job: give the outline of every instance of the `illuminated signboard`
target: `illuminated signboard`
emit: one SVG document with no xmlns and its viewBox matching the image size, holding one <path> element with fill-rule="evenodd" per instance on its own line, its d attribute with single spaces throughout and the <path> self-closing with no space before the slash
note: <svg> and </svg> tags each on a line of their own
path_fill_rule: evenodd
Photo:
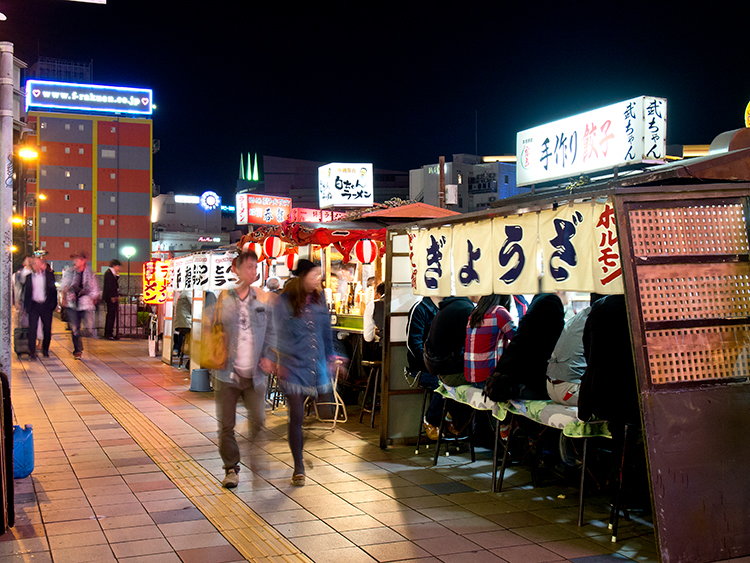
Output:
<svg viewBox="0 0 750 563">
<path fill-rule="evenodd" d="M 220 198 L 215 192 L 211 191 L 205 191 L 200 197 L 200 204 L 203 209 L 207 211 L 212 210 L 220 206 Z"/>
<path fill-rule="evenodd" d="M 174 198 L 175 203 L 200 204 L 200 196 L 180 195 L 175 195 Z"/>
<path fill-rule="evenodd" d="M 236 195 L 237 225 L 258 224 L 264 224 L 273 225 L 280 224 L 290 219 L 292 204 L 291 198 L 282 197 L 259 194 L 240 193 Z"/>
<path fill-rule="evenodd" d="M 321 208 L 334 207 L 371 207 L 373 203 L 373 165 L 369 163 L 331 163 L 318 168 L 319 192 L 319 204 Z"/>
<path fill-rule="evenodd" d="M 170 288 L 170 275 L 171 265 L 168 261 L 156 260 L 152 260 L 144 263 L 143 268 L 143 295 L 144 303 L 151 304 L 161 304 L 166 302 Z"/>
<path fill-rule="evenodd" d="M 615 167 L 641 163 L 660 164 L 665 162 L 666 152 L 667 99 L 642 96 L 517 133 L 517 185 L 521 186 L 561 179 L 574 178 L 583 174 L 613 169 Z"/>
<path fill-rule="evenodd" d="M 75 110 L 144 115 L 152 115 L 152 90 L 135 88 L 54 82 L 37 80 L 26 80 L 26 110 L 39 108 Z"/>
</svg>

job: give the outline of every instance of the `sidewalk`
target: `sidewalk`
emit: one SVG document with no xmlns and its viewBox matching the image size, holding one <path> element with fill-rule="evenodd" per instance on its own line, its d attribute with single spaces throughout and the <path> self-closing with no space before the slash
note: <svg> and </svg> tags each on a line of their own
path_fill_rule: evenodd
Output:
<svg viewBox="0 0 750 563">
<path fill-rule="evenodd" d="M 83 361 L 73 361 L 69 334 L 56 319 L 50 358 L 13 360 L 12 397 L 18 422 L 34 424 L 36 467 L 31 477 L 16 481 L 16 526 L 0 538 L 0 563 L 12 561 L 79 563 L 90 561 L 218 563 L 237 561 L 343 563 L 406 561 L 457 563 L 568 561 L 594 563 L 628 560 L 654 562 L 658 560 L 650 522 L 621 520 L 618 544 L 611 544 L 607 526 L 609 510 L 603 499 L 587 500 L 584 527 L 577 527 L 577 491 L 572 488 L 532 488 L 527 471 L 514 467 L 501 494 L 490 493 L 491 451 L 478 450 L 475 464 L 466 455 L 442 457 L 436 469 L 432 467 L 431 449 L 415 457 L 413 445 L 380 450 L 377 431 L 358 423 L 353 408 L 348 421 L 331 432 L 310 417 L 306 438 L 307 486 L 298 489 L 289 484 L 292 462 L 286 439 L 286 411 L 267 412 L 267 428 L 253 444 L 239 437 L 243 466 L 238 487 L 230 492 L 219 486 L 223 473 L 216 443 L 216 425 L 212 394 L 189 392 L 189 374 L 148 356 L 146 340 L 86 340 Z M 238 431 L 246 433 L 244 410 L 239 408 Z"/>
</svg>

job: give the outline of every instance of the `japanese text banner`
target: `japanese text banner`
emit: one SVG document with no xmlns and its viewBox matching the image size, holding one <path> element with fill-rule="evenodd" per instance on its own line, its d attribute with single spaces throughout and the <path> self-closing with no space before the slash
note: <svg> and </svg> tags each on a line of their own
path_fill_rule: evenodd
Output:
<svg viewBox="0 0 750 563">
<path fill-rule="evenodd" d="M 212 291 L 217 291 L 236 287 L 239 283 L 239 279 L 235 273 L 231 268 L 232 262 L 238 253 L 233 251 L 229 251 L 221 254 L 211 254 L 210 269 L 210 280 L 208 289 Z"/>
<path fill-rule="evenodd" d="M 613 205 L 609 202 L 602 204 L 597 203 L 594 207 L 595 230 L 592 251 L 594 267 L 594 291 L 601 294 L 620 294 L 624 291 L 619 244 Z"/>
<path fill-rule="evenodd" d="M 417 294 L 424 295 L 446 296 L 451 295 L 451 260 L 452 228 L 439 228 L 420 232 L 415 239 L 414 246 L 415 261 L 419 273 L 417 277 Z"/>
<path fill-rule="evenodd" d="M 491 223 L 493 268 L 493 294 L 536 294 L 539 290 L 538 247 L 538 213 L 530 213 L 525 215 L 493 219 Z"/>
<path fill-rule="evenodd" d="M 457 296 L 488 295 L 492 293 L 492 258 L 493 252 L 492 239 L 487 236 L 486 224 L 478 223 L 456 225 L 453 230 L 453 263 L 455 270 L 455 292 Z"/>
<path fill-rule="evenodd" d="M 594 237 L 594 209 L 591 204 L 567 205 L 554 210 L 540 212 L 539 225 L 539 235 L 543 258 L 543 267 L 542 292 L 568 291 L 592 292 L 594 288 L 593 279 L 593 260 L 591 251 Z"/>
</svg>

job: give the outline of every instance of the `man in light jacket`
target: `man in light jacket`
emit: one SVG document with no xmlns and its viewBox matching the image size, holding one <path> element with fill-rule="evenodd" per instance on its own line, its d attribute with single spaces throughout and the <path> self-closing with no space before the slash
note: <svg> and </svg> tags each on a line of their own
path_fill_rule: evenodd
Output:
<svg viewBox="0 0 750 563">
<path fill-rule="evenodd" d="M 75 359 L 81 360 L 83 351 L 83 345 L 80 328 L 81 322 L 87 315 L 93 315 L 95 307 L 100 297 L 100 291 L 92 270 L 87 267 L 88 256 L 86 252 L 82 251 L 72 255 L 73 265 L 65 270 L 60 288 L 63 296 L 63 305 L 66 309 L 67 318 L 71 330 L 74 349 L 73 355 Z"/>
<path fill-rule="evenodd" d="M 225 472 L 222 485 L 227 488 L 237 487 L 240 468 L 240 454 L 235 435 L 236 404 L 242 398 L 248 414 L 250 440 L 252 440 L 265 425 L 265 397 L 267 373 L 271 368 L 271 360 L 276 361 L 270 354 L 270 349 L 276 345 L 271 303 L 277 297 L 251 285 L 257 278 L 257 255 L 253 252 L 243 252 L 236 259 L 234 268 L 240 281 L 238 288 L 228 290 L 217 301 L 214 311 L 207 313 L 209 317 L 222 324 L 227 336 L 227 364 L 223 369 L 213 370 L 216 411 L 219 428 L 219 450 Z M 260 369 L 261 361 L 266 371 Z"/>
</svg>

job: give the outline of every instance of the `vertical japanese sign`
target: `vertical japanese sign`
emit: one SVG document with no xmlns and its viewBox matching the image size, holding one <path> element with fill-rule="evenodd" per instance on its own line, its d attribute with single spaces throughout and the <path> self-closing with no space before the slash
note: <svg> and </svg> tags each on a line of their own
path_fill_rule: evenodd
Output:
<svg viewBox="0 0 750 563">
<path fill-rule="evenodd" d="M 153 260 L 144 263 L 143 270 L 143 298 L 145 303 L 150 304 L 160 304 L 165 303 L 170 292 L 170 263 L 162 260 Z"/>
<path fill-rule="evenodd" d="M 190 260 L 186 255 L 185 257 L 177 257 L 172 260 L 172 289 L 175 291 L 181 291 L 187 289 L 186 284 L 186 269 Z"/>
<path fill-rule="evenodd" d="M 609 202 L 603 204 L 596 204 L 594 208 L 595 231 L 592 251 L 594 258 L 594 291 L 601 294 L 619 294 L 624 292 L 618 235 L 616 229 L 616 223 L 613 205 Z"/>
<path fill-rule="evenodd" d="M 593 263 L 592 250 L 594 229 L 593 206 L 588 205 L 564 206 L 556 210 L 550 210 L 540 213 L 539 222 L 539 236 L 542 250 L 543 264 L 542 292 L 559 291 L 574 291 L 589 292 L 593 291 Z"/>
<path fill-rule="evenodd" d="M 452 228 L 439 228 L 420 232 L 417 236 L 414 246 L 415 260 L 419 273 L 417 277 L 417 294 L 424 295 L 446 296 L 451 294 L 452 277 L 451 260 Z"/>
<path fill-rule="evenodd" d="M 209 290 L 216 291 L 234 288 L 239 284 L 239 279 L 232 270 L 231 266 L 233 261 L 238 253 L 230 251 L 229 252 L 218 254 L 211 254 L 210 267 L 210 273 Z"/>
<path fill-rule="evenodd" d="M 457 296 L 490 295 L 493 289 L 492 270 L 492 239 L 487 235 L 486 224 L 474 223 L 456 225 L 453 230 L 453 243 L 452 250 L 455 273 L 455 292 Z"/>
<path fill-rule="evenodd" d="M 538 246 L 538 213 L 530 213 L 525 215 L 492 219 L 490 231 L 493 244 L 492 254 L 493 262 L 493 294 L 514 294 L 537 293 L 539 289 Z"/>
<path fill-rule="evenodd" d="M 197 254 L 192 256 L 192 273 L 191 277 L 192 285 L 192 289 L 208 290 L 209 278 L 209 268 L 210 254 Z"/>
<path fill-rule="evenodd" d="M 667 99 L 645 96 L 632 99 L 523 131 L 517 133 L 517 185 L 522 186 L 542 182 L 575 177 L 582 174 L 607 170 L 616 167 L 644 162 L 651 163 L 665 163 L 666 149 Z"/>
</svg>

